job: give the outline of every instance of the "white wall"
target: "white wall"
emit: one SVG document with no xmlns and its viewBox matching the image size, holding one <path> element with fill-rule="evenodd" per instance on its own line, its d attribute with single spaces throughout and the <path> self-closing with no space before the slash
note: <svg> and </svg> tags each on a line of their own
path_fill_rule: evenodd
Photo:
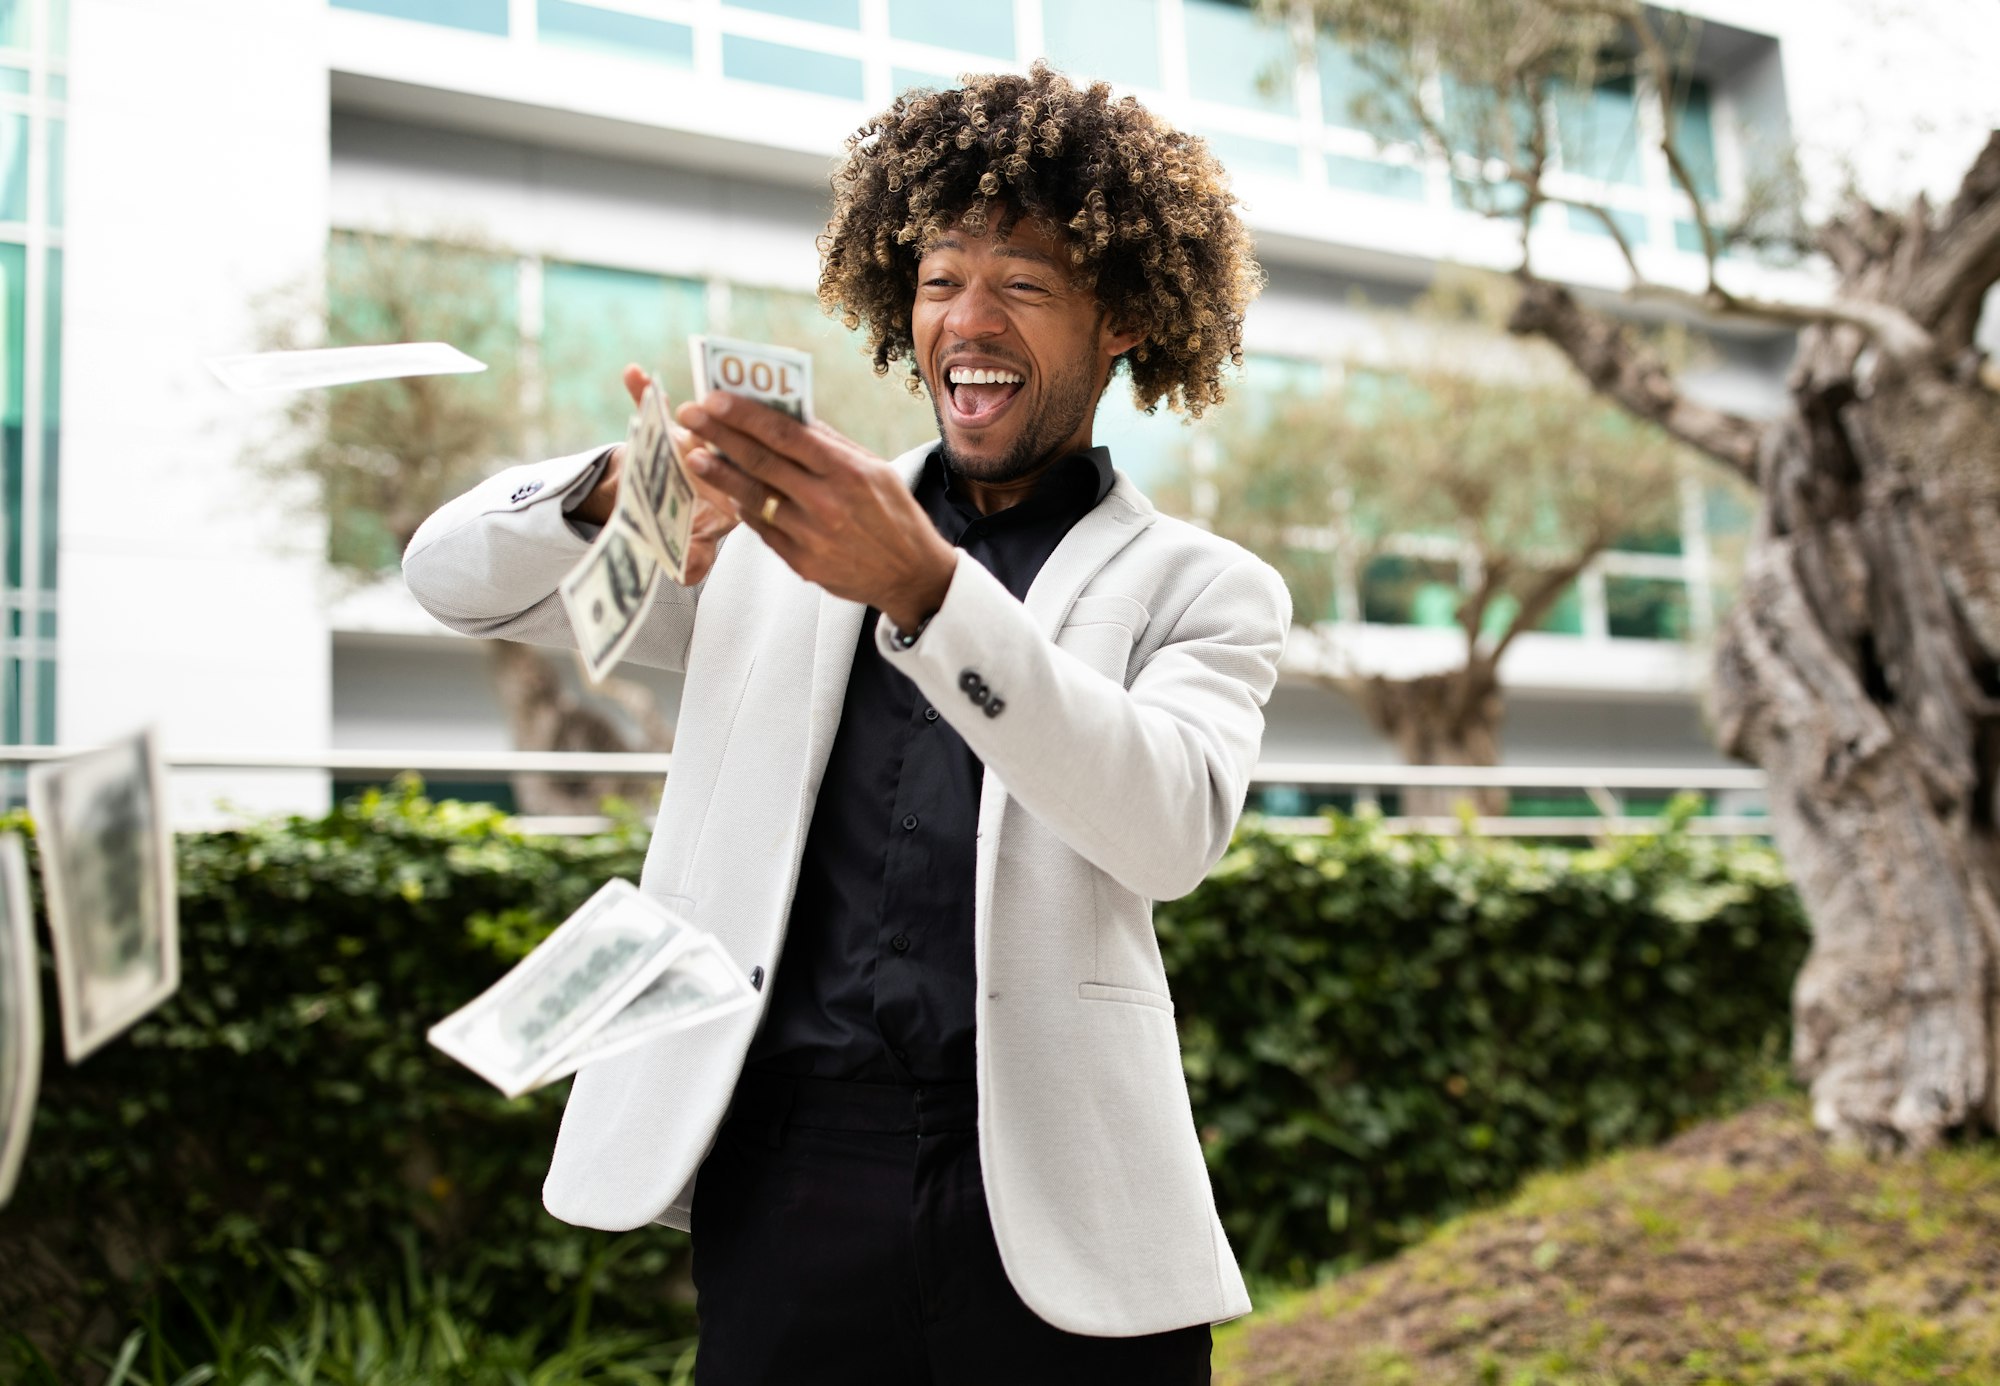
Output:
<svg viewBox="0 0 2000 1386">
<path fill-rule="evenodd" d="M 253 349 L 255 299 L 320 269 L 326 230 L 327 77 L 322 49 L 323 0 L 72 0 L 63 465 L 59 565 L 61 604 L 59 739 L 85 745 L 149 721 L 161 724 L 168 749 L 295 750 L 325 746 L 329 730 L 329 641 L 318 584 L 323 543 L 316 524 L 245 470 L 243 455 L 271 424 L 271 406 L 225 393 L 200 364 L 205 356 Z M 249 809 L 324 806 L 324 775 L 176 779 L 183 823 L 221 791 Z"/>
</svg>

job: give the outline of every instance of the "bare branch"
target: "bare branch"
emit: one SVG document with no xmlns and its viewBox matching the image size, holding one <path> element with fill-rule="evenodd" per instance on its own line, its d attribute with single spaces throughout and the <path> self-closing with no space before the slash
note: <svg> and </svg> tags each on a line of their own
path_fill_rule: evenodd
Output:
<svg viewBox="0 0 2000 1386">
<path fill-rule="evenodd" d="M 1995 131 L 1967 174 L 1960 191 L 1942 219 L 1927 263 L 1913 274 L 1905 300 L 1914 319 L 1936 329 L 1942 349 L 1952 355 L 1972 344 L 1981 306 L 1988 290 L 2000 279 L 2000 130 Z"/>
<path fill-rule="evenodd" d="M 1519 635 L 1538 626 L 1553 608 L 1568 588 L 1608 545 L 1608 540 L 1601 539 L 1573 555 L 1571 561 L 1545 572 L 1543 579 L 1530 588 L 1512 619 L 1495 644 L 1491 657 L 1496 664 Z"/>
<path fill-rule="evenodd" d="M 1593 387 L 1637 416 L 1653 421 L 1671 435 L 1727 466 L 1754 483 L 1761 426 L 1739 416 L 1688 400 L 1663 361 L 1612 321 L 1583 309 L 1567 291 L 1548 282 L 1524 277 L 1521 297 L 1507 327 L 1519 335 L 1540 335 L 1564 353 Z"/>
</svg>

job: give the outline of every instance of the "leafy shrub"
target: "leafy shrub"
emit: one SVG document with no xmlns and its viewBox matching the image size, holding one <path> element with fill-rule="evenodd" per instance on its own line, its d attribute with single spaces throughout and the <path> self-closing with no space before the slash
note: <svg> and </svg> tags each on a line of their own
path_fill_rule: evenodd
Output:
<svg viewBox="0 0 2000 1386">
<path fill-rule="evenodd" d="M 63 1370 L 86 1349 L 103 1357 L 141 1322 L 155 1344 L 201 1344 L 209 1335 L 193 1306 L 245 1304 L 267 1287 L 280 1252 L 309 1252 L 326 1297 L 399 1283 L 413 1254 L 428 1274 L 478 1288 L 479 1316 L 514 1333 L 600 1321 L 604 1332 L 670 1336 L 690 1330 L 683 1236 L 658 1227 L 614 1237 L 556 1223 L 538 1201 L 563 1085 L 508 1102 L 425 1043 L 426 1027 L 486 986 L 611 875 L 637 877 L 646 833 L 633 822 L 594 838 L 522 838 L 489 809 L 428 802 L 412 789 L 366 796 L 325 816 L 180 838 L 183 988 L 173 1001 L 75 1069 L 51 1046 L 23 1183 L 0 1219 L 0 1329 L 22 1331 Z M 1232 1240 L 1253 1271 L 1297 1277 L 1328 1261 L 1378 1253 L 1450 1210 L 1508 1188 L 1527 1171 L 1660 1134 L 1726 1101 L 1735 1079 L 1784 1043 L 1787 989 L 1805 942 L 1802 922 L 1771 852 L 1668 834 L 1593 852 L 1385 836 L 1370 821 L 1335 819 L 1326 838 L 1277 837 L 1249 825 L 1203 887 L 1157 912 L 1198 1120 Z"/>
<path fill-rule="evenodd" d="M 1372 818 L 1332 818 L 1326 837 L 1277 836 L 1248 826 L 1201 888 L 1155 913 L 1178 1010 L 1191 1095 L 1226 1227 L 1249 1272 L 1298 1279 L 1327 1264 L 1367 1259 L 1407 1242 L 1440 1217 L 1511 1188 L 1527 1173 L 1662 1136 L 1729 1103 L 1765 1078 L 1788 1044 L 1788 992 L 1807 943 L 1805 920 L 1771 849 L 1686 835 L 1685 808 L 1669 815 L 1664 833 L 1587 851 L 1466 838 L 1389 837 Z"/>
</svg>

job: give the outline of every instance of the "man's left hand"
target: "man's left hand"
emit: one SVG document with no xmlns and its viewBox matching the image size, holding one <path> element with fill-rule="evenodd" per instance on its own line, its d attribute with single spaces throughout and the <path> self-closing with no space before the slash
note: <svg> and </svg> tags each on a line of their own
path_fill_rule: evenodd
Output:
<svg viewBox="0 0 2000 1386">
<path fill-rule="evenodd" d="M 805 425 L 776 409 L 722 392 L 713 392 L 700 404 L 683 404 L 676 414 L 681 425 L 703 441 L 684 460 L 696 477 L 730 499 L 741 519 L 800 576 L 837 596 L 879 608 L 901 631 L 913 630 L 941 606 L 955 567 L 956 551 L 943 539 L 894 468 L 822 422 Z"/>
</svg>

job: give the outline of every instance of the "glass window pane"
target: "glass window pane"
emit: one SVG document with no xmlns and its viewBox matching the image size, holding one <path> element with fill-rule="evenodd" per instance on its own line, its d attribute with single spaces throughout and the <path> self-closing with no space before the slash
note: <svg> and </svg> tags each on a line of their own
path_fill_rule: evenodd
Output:
<svg viewBox="0 0 2000 1386">
<path fill-rule="evenodd" d="M 49 75 L 47 79 L 47 95 L 50 100 L 60 102 L 67 100 L 67 85 L 66 76 L 58 73 Z"/>
<path fill-rule="evenodd" d="M 1190 89 L 1193 96 L 1242 107 L 1288 115 L 1295 114 L 1293 71 L 1296 56 L 1288 35 L 1279 27 L 1261 20 L 1248 6 L 1227 0 L 1184 0 Z"/>
<path fill-rule="evenodd" d="M 1045 54 L 1053 64 L 1071 73 L 1134 86 L 1159 87 L 1160 81 L 1155 0 L 1043 0 L 1043 23 Z"/>
<path fill-rule="evenodd" d="M 1675 138 L 1676 149 L 1703 201 L 1719 198 L 1720 194 L 1710 91 L 1706 83 L 1696 80 L 1690 82 L 1682 98 L 1676 103 Z"/>
<path fill-rule="evenodd" d="M 632 410 L 620 386 L 620 372 L 628 362 L 639 362 L 655 375 L 676 404 L 691 397 L 687 336 L 706 330 L 706 287 L 701 281 L 578 264 L 550 262 L 544 266 L 541 358 L 551 416 L 551 430 L 560 451 L 623 438 Z"/>
<path fill-rule="evenodd" d="M 538 36 L 546 42 L 610 53 L 616 56 L 646 58 L 688 68 L 693 66 L 693 29 L 688 26 L 566 0 L 539 0 L 537 14 Z"/>
<path fill-rule="evenodd" d="M 29 117 L 24 114 L 0 114 L 0 222 L 26 222 L 28 209 Z"/>
<path fill-rule="evenodd" d="M 0 716 L 0 739 L 7 744 L 19 744 L 23 742 L 21 718 L 23 669 L 21 659 L 7 658 L 0 665 L 0 708 L 4 708 L 4 716 Z"/>
<path fill-rule="evenodd" d="M 965 0 L 890 0 L 889 13 L 890 30 L 892 37 L 1009 60 L 1015 56 L 1012 6 L 992 0 L 982 3 L 969 3 Z"/>
<path fill-rule="evenodd" d="M 24 437 L 26 247 L 11 243 L 0 243 L 0 323 L 4 328 L 4 369 L 0 369 L 0 452 L 0 475 L 4 475 L 4 493 L 7 521 L 5 584 L 16 589 L 23 585 L 22 551 L 24 503 L 23 441 Z"/>
<path fill-rule="evenodd" d="M 922 88 L 942 91 L 956 88 L 959 84 L 955 77 L 897 66 L 892 68 L 892 86 L 899 95 L 913 88 Z"/>
<path fill-rule="evenodd" d="M 1630 78 L 1614 78 L 1598 83 L 1589 93 L 1581 93 L 1571 86 L 1559 87 L 1555 102 L 1563 165 L 1570 172 L 1636 187 L 1642 182 L 1638 157 L 1636 99 Z"/>
<path fill-rule="evenodd" d="M 860 0 L 723 0 L 724 5 L 852 29 L 860 28 Z"/>
<path fill-rule="evenodd" d="M 1427 197 L 1424 173 L 1416 167 L 1330 154 L 1326 158 L 1329 182 L 1333 186 L 1374 195 L 1422 202 Z"/>
<path fill-rule="evenodd" d="M 1351 48 L 1323 35 L 1316 46 L 1323 118 L 1329 125 L 1366 131 L 1383 140 L 1421 143 L 1422 127 L 1414 115 L 1405 112 L 1406 100 L 1366 68 Z M 1383 53 L 1378 61 L 1393 70 L 1393 56 Z"/>
<path fill-rule="evenodd" d="M 0 0 L 0 47 L 27 48 L 31 46 L 31 0 Z"/>
<path fill-rule="evenodd" d="M 9 66 L 0 66 L 0 92 L 12 94 L 25 94 L 30 90 L 30 74 L 25 69 Z M 52 88 L 57 79 L 51 77 Z"/>
<path fill-rule="evenodd" d="M 430 23 L 504 37 L 508 32 L 508 0 L 331 0 L 332 7 Z"/>
<path fill-rule="evenodd" d="M 1376 623 L 1444 627 L 1454 626 L 1460 598 L 1457 565 L 1448 561 L 1412 558 L 1398 555 L 1379 555 L 1367 563 L 1361 577 L 1363 620 Z"/>
<path fill-rule="evenodd" d="M 1206 130 L 1201 134 L 1214 153 L 1232 173 L 1257 172 L 1295 178 L 1299 176 L 1299 161 L 1296 147 L 1270 140 L 1223 131 Z"/>
<path fill-rule="evenodd" d="M 59 58 L 66 54 L 69 28 L 69 0 L 47 0 L 50 25 L 48 45 L 51 53 Z"/>
<path fill-rule="evenodd" d="M 862 96 L 862 63 L 858 60 L 725 33 L 723 37 L 723 70 L 726 77 L 795 89 L 835 97 L 857 100 Z"/>
<path fill-rule="evenodd" d="M 1114 465 L 1131 476 L 1142 490 L 1148 490 L 1173 476 L 1194 436 L 1184 417 L 1162 409 L 1149 416 L 1139 411 L 1133 402 L 1130 380 L 1122 371 L 1112 377 L 1100 401 L 1092 432 L 1093 444 L 1109 447 Z"/>
<path fill-rule="evenodd" d="M 37 704 L 34 733 L 34 742 L 44 745 L 56 744 L 56 663 L 51 659 L 36 660 Z"/>
<path fill-rule="evenodd" d="M 66 193 L 65 122 L 59 118 L 47 121 L 48 169 L 47 209 L 46 219 L 49 226 L 60 229 L 64 224 Z"/>
<path fill-rule="evenodd" d="M 1676 580 L 1607 575 L 1604 579 L 1608 630 L 1613 637 L 1661 640 L 1684 640 L 1688 632 L 1688 602 L 1685 584 Z"/>
</svg>

